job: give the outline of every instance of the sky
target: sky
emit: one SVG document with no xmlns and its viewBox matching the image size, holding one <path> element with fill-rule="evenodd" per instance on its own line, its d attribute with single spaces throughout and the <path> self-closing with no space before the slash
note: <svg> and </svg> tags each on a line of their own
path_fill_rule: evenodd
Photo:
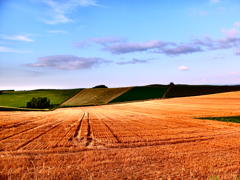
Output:
<svg viewBox="0 0 240 180">
<path fill-rule="evenodd" d="M 17 90 L 47 88 L 87 88 L 102 84 L 112 87 L 119 87 L 154 84 L 168 84 L 172 81 L 176 84 L 240 84 L 240 0 L 170 0 L 166 1 L 160 0 L 123 0 L 119 1 L 105 0 L 0 0 L 0 89 L 13 89 Z"/>
</svg>

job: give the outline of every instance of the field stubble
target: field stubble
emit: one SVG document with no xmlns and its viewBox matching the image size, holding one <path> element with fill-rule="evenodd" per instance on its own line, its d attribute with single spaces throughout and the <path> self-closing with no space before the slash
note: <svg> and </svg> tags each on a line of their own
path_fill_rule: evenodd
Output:
<svg viewBox="0 0 240 180">
<path fill-rule="evenodd" d="M 70 108 L 60 109 L 50 112 L 0 112 L 0 178 L 45 179 L 67 179 L 71 178 L 94 179 L 157 179 L 161 178 L 184 179 L 204 179 L 217 176 L 224 179 L 233 179 L 240 175 L 240 124 L 197 119 L 195 117 L 207 117 L 240 115 L 240 92 L 233 92 L 203 96 L 158 100 L 101 106 L 77 108 Z"/>
</svg>

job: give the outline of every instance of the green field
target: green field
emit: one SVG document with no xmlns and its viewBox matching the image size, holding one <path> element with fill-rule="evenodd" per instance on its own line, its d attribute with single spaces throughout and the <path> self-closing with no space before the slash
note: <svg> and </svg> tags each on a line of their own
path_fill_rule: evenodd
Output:
<svg viewBox="0 0 240 180">
<path fill-rule="evenodd" d="M 120 96 L 119 96 L 111 101 L 111 103 L 121 102 L 130 101 L 142 100 L 153 99 L 162 98 L 166 91 L 167 91 L 168 87 L 169 86 L 163 85 L 153 85 L 155 86 L 150 86 L 134 87 L 130 89 L 130 90 Z"/>
<path fill-rule="evenodd" d="M 34 97 L 46 97 L 50 99 L 52 105 L 55 106 L 56 106 L 62 103 L 68 99 L 73 96 L 81 90 L 79 89 L 70 89 L 66 90 L 43 90 L 23 91 L 4 91 L 3 94 L 0 94 L 0 106 L 15 107 L 19 108 L 23 108 L 26 107 L 26 103 L 32 99 Z"/>
<path fill-rule="evenodd" d="M 50 99 L 52 107 L 58 107 L 59 104 L 62 107 L 87 106 L 90 105 L 100 105 L 112 103 L 117 103 L 131 101 L 138 101 L 152 99 L 182 97 L 203 95 L 226 92 L 236 91 L 240 91 L 240 86 L 222 86 L 200 85 L 162 85 L 154 84 L 156 85 L 140 86 L 120 88 L 99 88 L 77 89 L 55 90 L 57 89 L 43 90 L 21 91 L 4 91 L 0 96 L 0 106 L 5 106 L 0 109 L 4 110 L 2 109 L 9 110 L 5 107 L 25 108 L 27 102 L 31 100 L 34 97 L 46 97 Z M 12 108 L 8 109 L 12 111 Z"/>
<path fill-rule="evenodd" d="M 226 122 L 240 123 L 240 116 L 233 116 L 229 117 L 213 117 L 199 118 L 200 119 L 214 120 Z"/>
<path fill-rule="evenodd" d="M 195 96 L 211 94 L 218 93 L 236 91 L 240 91 L 240 86 L 222 86 L 204 85 L 174 85 L 169 91 L 166 95 L 167 98 L 180 97 Z"/>
<path fill-rule="evenodd" d="M 117 97 L 125 93 L 130 89 L 132 88 L 92 88 L 90 89 L 85 89 L 81 91 L 73 97 L 68 100 L 61 105 L 61 106 L 65 107 L 70 106 L 78 106 L 97 105 L 107 104 L 111 101 Z"/>
<path fill-rule="evenodd" d="M 39 109 L 25 108 L 10 107 L 4 106 L 0 106 L 0 111 L 47 111 L 50 109 Z"/>
</svg>

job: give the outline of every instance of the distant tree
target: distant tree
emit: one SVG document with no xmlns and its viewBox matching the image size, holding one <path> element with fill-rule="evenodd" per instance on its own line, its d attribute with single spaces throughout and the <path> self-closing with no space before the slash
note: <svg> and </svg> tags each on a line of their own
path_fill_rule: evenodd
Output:
<svg viewBox="0 0 240 180">
<path fill-rule="evenodd" d="M 3 91 L 0 91 L 0 95 L 3 94 Z"/>
<path fill-rule="evenodd" d="M 105 85 L 98 85 L 94 87 L 92 88 L 109 88 Z"/>
<path fill-rule="evenodd" d="M 171 87 L 173 87 L 175 85 L 172 81 L 169 85 Z"/>
<path fill-rule="evenodd" d="M 30 100 L 32 101 L 27 102 L 27 108 L 37 108 L 42 109 L 51 107 L 50 106 L 50 100 L 46 97 L 38 97 L 36 98 L 34 97 Z"/>
</svg>

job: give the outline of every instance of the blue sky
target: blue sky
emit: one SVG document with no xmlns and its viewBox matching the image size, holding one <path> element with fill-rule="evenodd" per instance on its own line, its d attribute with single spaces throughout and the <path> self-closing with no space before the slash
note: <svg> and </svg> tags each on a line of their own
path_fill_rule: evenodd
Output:
<svg viewBox="0 0 240 180">
<path fill-rule="evenodd" d="M 240 4 L 238 0 L 171 0 L 167 1 L 155 0 L 123 0 L 119 1 L 103 0 L 0 0 L 0 89 L 25 89 L 48 88 L 69 88 L 90 87 L 100 84 L 104 84 L 110 87 L 117 87 L 137 85 L 178 83 L 197 84 L 240 84 Z"/>
</svg>

